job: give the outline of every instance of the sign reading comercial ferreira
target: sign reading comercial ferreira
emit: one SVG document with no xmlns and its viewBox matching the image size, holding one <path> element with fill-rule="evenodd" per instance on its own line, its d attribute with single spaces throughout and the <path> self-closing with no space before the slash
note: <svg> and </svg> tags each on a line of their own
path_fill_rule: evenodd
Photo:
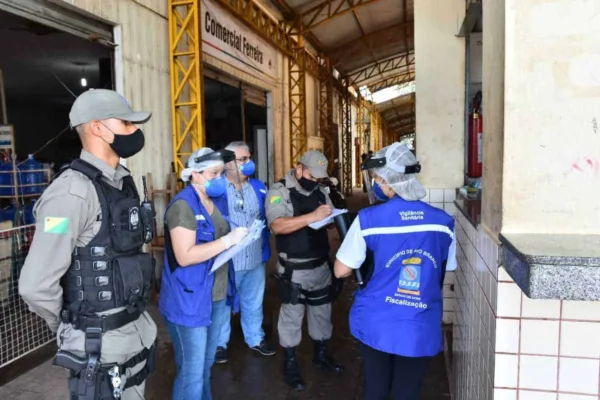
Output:
<svg viewBox="0 0 600 400">
<path fill-rule="evenodd" d="M 267 76 L 271 80 L 277 80 L 277 50 L 260 38 L 242 23 L 219 6 L 208 0 L 202 0 L 202 6 L 200 15 L 202 34 L 202 51 L 211 55 L 252 75 L 263 79 Z"/>
</svg>

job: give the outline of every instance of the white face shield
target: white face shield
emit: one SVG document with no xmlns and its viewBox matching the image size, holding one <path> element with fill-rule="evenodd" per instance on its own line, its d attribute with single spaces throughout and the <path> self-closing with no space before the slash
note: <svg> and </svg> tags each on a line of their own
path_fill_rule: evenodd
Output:
<svg viewBox="0 0 600 400">
<path fill-rule="evenodd" d="M 425 197 L 426 193 L 424 189 L 417 180 L 415 175 L 420 172 L 421 167 L 413 154 L 407 147 L 397 142 L 380 150 L 372 157 L 365 160 L 362 165 L 363 174 L 367 188 L 370 203 L 374 204 L 377 198 L 373 190 L 372 177 L 375 174 L 382 178 L 398 196 L 405 200 L 410 201 L 419 200 Z"/>
<path fill-rule="evenodd" d="M 192 154 L 188 160 L 187 167 L 181 173 L 181 178 L 184 182 L 188 182 L 191 178 L 191 176 L 194 171 L 201 172 L 212 167 L 221 166 L 235 160 L 235 153 L 228 150 L 214 151 L 209 148 L 201 148 Z"/>
</svg>

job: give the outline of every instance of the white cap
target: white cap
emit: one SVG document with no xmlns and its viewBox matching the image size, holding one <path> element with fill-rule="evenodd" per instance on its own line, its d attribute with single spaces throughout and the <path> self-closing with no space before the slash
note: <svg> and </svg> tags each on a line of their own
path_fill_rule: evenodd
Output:
<svg viewBox="0 0 600 400">
<path fill-rule="evenodd" d="M 373 171 L 385 181 L 394 191 L 399 196 L 405 200 L 409 201 L 420 200 L 426 196 L 426 192 L 416 178 L 416 174 L 405 174 L 405 167 L 412 166 L 418 164 L 415 155 L 404 145 L 396 142 L 382 149 L 375 154 L 373 158 L 386 158 L 386 164 L 382 167 L 373 169 Z"/>
<path fill-rule="evenodd" d="M 206 155 L 215 152 L 210 148 L 205 147 L 198 150 L 193 153 L 189 158 L 187 163 L 187 167 L 181 173 L 181 179 L 185 182 L 189 181 L 193 171 L 201 172 L 211 167 L 224 165 L 223 159 L 211 159 L 202 161 L 198 163 L 195 160 L 195 159 Z"/>
</svg>

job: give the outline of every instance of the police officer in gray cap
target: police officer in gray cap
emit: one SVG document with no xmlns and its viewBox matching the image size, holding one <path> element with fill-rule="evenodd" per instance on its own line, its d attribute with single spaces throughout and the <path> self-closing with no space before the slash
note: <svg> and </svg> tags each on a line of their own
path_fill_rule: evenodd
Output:
<svg viewBox="0 0 600 400">
<path fill-rule="evenodd" d="M 283 180 L 274 184 L 268 192 L 265 205 L 267 218 L 271 231 L 276 234 L 276 244 L 279 257 L 278 266 L 278 290 L 282 305 L 280 311 L 278 325 L 279 340 L 285 354 L 284 377 L 286 384 L 294 390 L 302 390 L 305 385 L 299 371 L 295 351 L 301 340 L 302 326 L 305 309 L 307 309 L 309 334 L 314 342 L 313 363 L 319 368 L 340 373 L 344 369 L 327 353 L 327 343 L 332 334 L 331 311 L 331 301 L 335 299 L 341 289 L 339 280 L 332 279 L 332 266 L 329 256 L 330 250 L 327 229 L 314 230 L 308 226 L 331 215 L 333 206 L 323 181 L 328 178 L 328 161 L 322 153 L 312 150 L 304 154 L 295 168 L 290 170 Z"/>
<path fill-rule="evenodd" d="M 71 400 L 126 399 L 144 399 L 145 378 L 154 370 L 156 326 L 145 308 L 151 291 L 154 275 L 154 261 L 150 255 L 142 252 L 142 245 L 152 239 L 152 212 L 141 206 L 135 184 L 127 169 L 120 165 L 120 158 L 128 158 L 141 151 L 144 145 L 144 135 L 136 125 L 146 123 L 152 115 L 147 112 L 134 112 L 124 98 L 114 91 L 98 89 L 85 92 L 76 99 L 69 114 L 71 124 L 81 139 L 83 149 L 79 158 L 63 169 L 35 205 L 36 231 L 19 280 L 19 293 L 32 311 L 44 319 L 52 331 L 57 332 L 59 349 L 53 364 L 67 368 L 70 372 L 69 385 Z"/>
</svg>

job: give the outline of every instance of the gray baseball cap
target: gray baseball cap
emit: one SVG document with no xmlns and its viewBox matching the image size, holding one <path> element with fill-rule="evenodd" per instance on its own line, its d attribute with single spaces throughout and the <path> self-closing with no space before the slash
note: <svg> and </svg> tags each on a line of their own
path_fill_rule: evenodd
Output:
<svg viewBox="0 0 600 400">
<path fill-rule="evenodd" d="M 127 100 L 115 91 L 103 89 L 91 89 L 78 96 L 71 109 L 69 116 L 71 126 L 74 127 L 95 120 L 104 120 L 114 118 L 138 124 L 142 124 L 148 121 L 152 114 L 148 112 L 134 112 L 131 108 Z"/>
<path fill-rule="evenodd" d="M 309 169 L 312 176 L 317 179 L 327 178 L 329 176 L 327 172 L 328 163 L 327 159 L 321 152 L 313 150 L 308 150 L 302 157 L 299 162 L 301 164 L 305 166 Z"/>
</svg>

